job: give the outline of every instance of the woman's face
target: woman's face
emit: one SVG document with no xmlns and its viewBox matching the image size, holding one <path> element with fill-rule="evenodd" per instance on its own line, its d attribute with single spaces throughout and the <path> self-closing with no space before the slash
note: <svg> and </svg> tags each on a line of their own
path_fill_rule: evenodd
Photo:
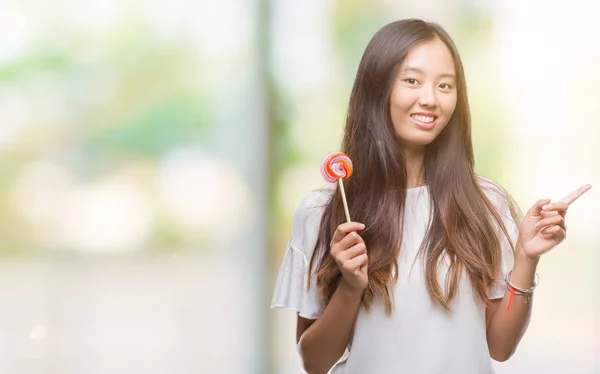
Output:
<svg viewBox="0 0 600 374">
<path fill-rule="evenodd" d="M 450 50 L 442 41 L 436 38 L 430 41 L 419 43 L 411 49 L 402 63 L 392 90 L 390 100 L 390 112 L 395 132 L 403 146 L 411 148 L 418 148 L 431 143 L 437 137 L 447 124 L 455 110 L 457 99 L 457 82 L 455 66 Z"/>
</svg>

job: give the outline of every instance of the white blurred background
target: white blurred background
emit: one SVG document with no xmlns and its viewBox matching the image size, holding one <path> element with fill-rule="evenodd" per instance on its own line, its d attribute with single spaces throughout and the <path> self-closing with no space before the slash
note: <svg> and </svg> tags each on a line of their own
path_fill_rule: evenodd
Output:
<svg viewBox="0 0 600 374">
<path fill-rule="evenodd" d="M 552 2 L 504 0 L 341 1 L 193 0 L 152 1 L 116 0 L 3 0 L 0 9 L 0 282 L 0 373 L 73 374 L 127 373 L 302 374 L 295 346 L 295 313 L 268 309 L 274 282 L 290 232 L 292 213 L 303 195 L 323 184 L 318 167 L 324 153 L 339 149 L 346 106 L 360 56 L 373 33 L 390 21 L 415 16 L 438 22 L 454 37 L 466 66 L 478 172 L 505 185 L 525 211 L 538 198 L 561 198 L 584 182 L 595 187 L 569 209 L 569 240 L 541 260 L 532 323 L 516 354 L 508 362 L 495 365 L 497 373 L 600 374 L 600 232 L 595 214 L 600 203 L 599 129 L 600 29 L 598 4 L 590 0 Z"/>
</svg>

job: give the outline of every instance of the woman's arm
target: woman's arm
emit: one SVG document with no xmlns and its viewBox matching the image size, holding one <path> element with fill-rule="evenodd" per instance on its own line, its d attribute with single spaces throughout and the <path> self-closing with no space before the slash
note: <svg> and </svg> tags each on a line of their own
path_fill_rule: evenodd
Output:
<svg viewBox="0 0 600 374">
<path fill-rule="evenodd" d="M 516 288 L 527 289 L 532 288 L 539 258 L 562 242 L 566 236 L 565 216 L 569 206 L 592 187 L 585 184 L 558 202 L 552 202 L 547 199 L 537 201 L 528 211 L 519 228 L 519 235 L 515 252 L 515 263 L 509 278 L 511 282 Z M 493 302 L 486 312 L 487 336 L 488 347 L 492 358 L 499 361 L 504 361 L 511 357 L 527 328 L 531 314 L 532 300 L 520 295 L 514 294 L 510 310 L 508 309 L 511 292 L 507 290 L 503 298 Z"/>
<path fill-rule="evenodd" d="M 326 374 L 343 354 L 350 340 L 358 312 L 362 294 L 346 287 L 342 280 L 322 315 L 316 320 L 306 319 L 298 316 L 297 333 L 298 349 L 302 359 L 305 371 L 310 374 Z"/>
<path fill-rule="evenodd" d="M 497 361 L 505 361 L 510 358 L 515 351 L 528 326 L 531 314 L 532 304 L 532 300 L 531 296 L 528 301 L 524 296 L 514 295 L 511 305 L 510 312 L 507 312 L 511 293 L 508 288 L 503 298 L 492 301 L 491 306 L 486 311 L 487 340 L 490 356 Z M 515 254 L 515 263 L 509 280 L 518 288 L 529 288 L 533 286 L 537 265 L 539 259 L 530 259 L 523 255 L 519 244 Z"/>
<path fill-rule="evenodd" d="M 322 315 L 313 323 L 307 323 L 305 319 L 298 317 L 297 341 L 304 368 L 310 374 L 326 374 L 343 354 L 350 340 L 360 305 L 364 290 L 368 284 L 368 260 L 367 251 L 364 241 L 356 231 L 364 229 L 364 225 L 356 222 L 350 222 L 339 225 L 333 236 L 330 253 L 340 270 L 342 277 L 338 286 Z"/>
</svg>

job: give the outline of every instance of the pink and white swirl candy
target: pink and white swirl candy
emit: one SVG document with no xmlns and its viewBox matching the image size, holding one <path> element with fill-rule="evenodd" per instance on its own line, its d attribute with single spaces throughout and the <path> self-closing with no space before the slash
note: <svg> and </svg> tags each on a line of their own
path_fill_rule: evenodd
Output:
<svg viewBox="0 0 600 374">
<path fill-rule="evenodd" d="M 348 178 L 352 175 L 353 169 L 352 161 L 345 153 L 341 152 L 333 152 L 326 155 L 321 164 L 321 172 L 323 176 L 328 182 L 333 183 L 339 180 L 339 178 Z"/>
</svg>

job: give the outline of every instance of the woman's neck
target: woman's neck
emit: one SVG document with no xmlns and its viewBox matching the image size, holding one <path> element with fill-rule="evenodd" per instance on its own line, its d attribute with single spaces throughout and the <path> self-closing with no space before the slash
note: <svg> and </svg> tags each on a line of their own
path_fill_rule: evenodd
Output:
<svg viewBox="0 0 600 374">
<path fill-rule="evenodd" d="M 407 188 L 412 188 L 421 186 L 425 185 L 424 161 L 425 151 L 425 147 L 418 149 L 404 149 L 404 155 L 406 160 L 407 182 Z"/>
</svg>

